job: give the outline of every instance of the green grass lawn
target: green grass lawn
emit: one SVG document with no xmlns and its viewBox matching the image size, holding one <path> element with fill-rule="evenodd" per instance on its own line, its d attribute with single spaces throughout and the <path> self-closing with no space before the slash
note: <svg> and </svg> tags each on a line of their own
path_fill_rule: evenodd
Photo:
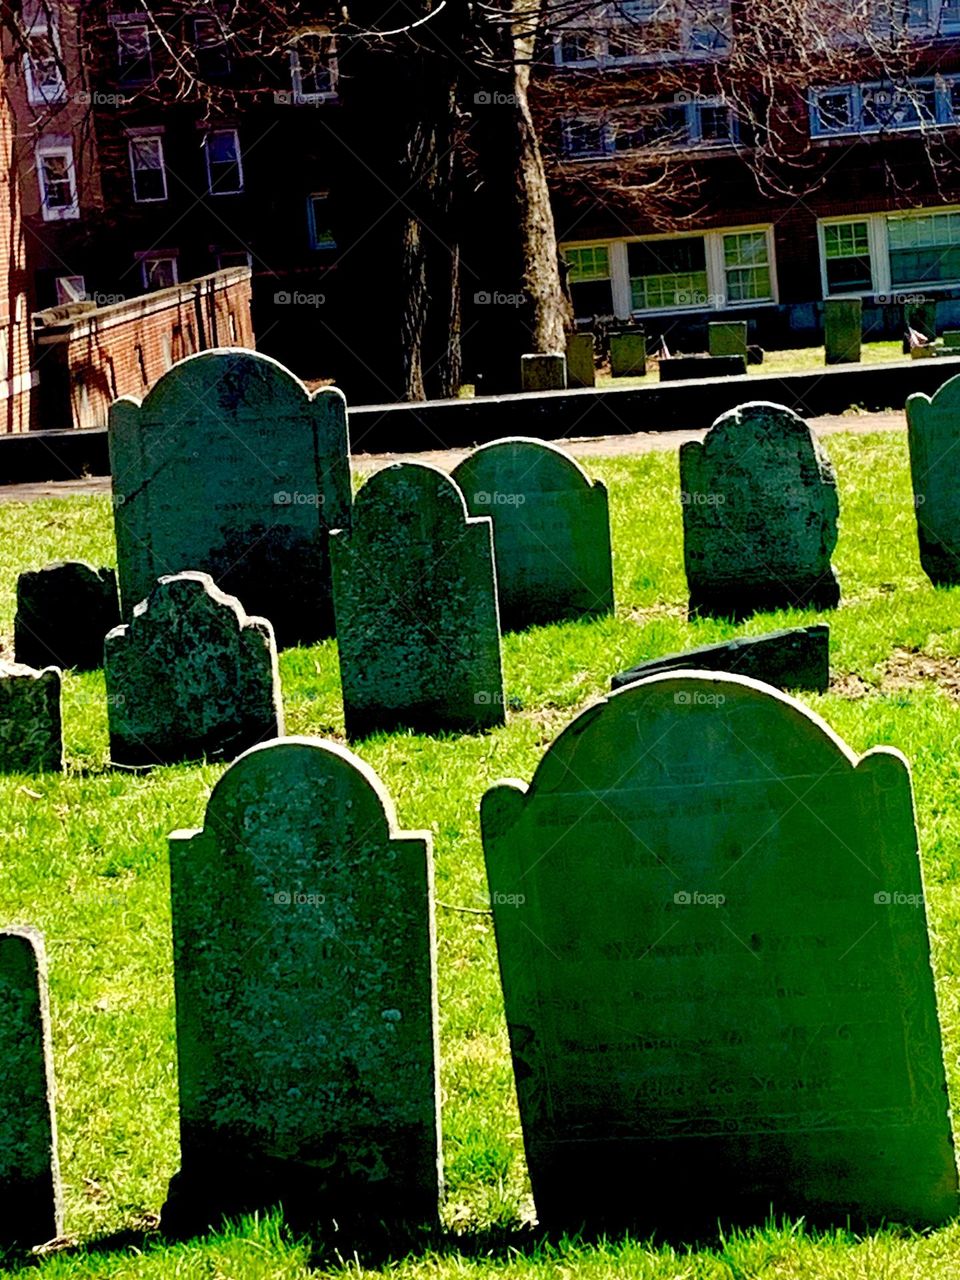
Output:
<svg viewBox="0 0 960 1280">
<path fill-rule="evenodd" d="M 0 777 L 0 920 L 41 926 L 48 943 L 67 1231 L 82 1243 L 36 1263 L 44 1280 L 85 1276 L 296 1280 L 317 1263 L 323 1274 L 459 1280 L 463 1277 L 623 1277 L 793 1280 L 799 1278 L 960 1277 L 960 1225 L 921 1237 L 893 1229 L 865 1238 L 807 1233 L 801 1224 L 775 1224 L 689 1252 L 654 1241 L 543 1242 L 532 1225 L 490 917 L 450 908 L 484 909 L 487 900 L 476 809 L 484 788 L 503 776 L 529 780 L 546 746 L 583 706 L 606 691 L 611 674 L 647 657 L 735 634 L 739 628 L 711 621 L 686 622 L 677 458 L 671 453 L 590 463 L 610 488 L 618 606 L 616 618 L 534 630 L 504 639 L 506 686 L 513 709 L 508 726 L 485 735 L 438 738 L 398 735 L 371 739 L 359 749 L 395 797 L 401 827 L 433 830 L 437 879 L 446 1231 L 429 1250 L 386 1264 L 314 1255 L 275 1219 L 243 1222 L 232 1231 L 187 1244 L 166 1245 L 149 1235 L 97 1245 L 97 1239 L 150 1226 L 177 1164 L 176 1095 L 166 837 L 174 828 L 198 826 L 220 766 L 181 766 L 138 777 L 106 770 L 107 737 L 102 675 L 66 676 L 65 689 L 66 777 Z M 960 704 L 937 683 L 917 677 L 901 655 L 897 683 L 885 669 L 896 651 L 917 650 L 942 661 L 944 674 L 960 671 L 960 590 L 933 591 L 919 566 L 904 435 L 887 434 L 829 440 L 841 487 L 841 535 L 836 560 L 845 602 L 830 620 L 837 692 L 804 698 L 859 752 L 882 742 L 902 748 L 912 764 L 950 1086 L 954 1107 L 960 1100 Z M 10 638 L 17 572 L 59 557 L 114 561 L 109 501 L 103 497 L 0 505 L 0 635 Z M 284 652 L 281 663 L 289 733 L 342 737 L 335 644 Z M 811 614 L 758 615 L 738 630 L 751 633 L 810 620 Z"/>
<path fill-rule="evenodd" d="M 765 351 L 763 365 L 748 365 L 746 373 L 756 376 L 764 376 L 815 371 L 825 368 L 824 349 L 823 345 L 814 347 Z M 900 341 L 863 343 L 861 354 L 861 364 L 873 364 L 905 359 Z M 653 384 L 659 381 L 659 374 L 655 363 L 651 363 L 646 374 L 641 377 L 612 377 L 608 371 L 599 371 L 597 377 L 597 385 L 618 388 Z M 652 350 L 656 347 L 658 340 L 655 330 L 648 330 L 648 347 Z"/>
</svg>

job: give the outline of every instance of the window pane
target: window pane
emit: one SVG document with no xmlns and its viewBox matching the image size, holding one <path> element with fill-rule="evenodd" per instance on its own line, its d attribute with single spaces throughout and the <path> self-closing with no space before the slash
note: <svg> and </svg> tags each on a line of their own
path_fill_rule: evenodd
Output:
<svg viewBox="0 0 960 1280">
<path fill-rule="evenodd" d="M 569 279 L 571 284 L 583 282 L 609 279 L 609 252 L 606 245 L 580 248 L 570 248 L 563 251 L 563 255 L 569 265 Z"/>
<path fill-rule="evenodd" d="M 73 199 L 69 158 L 64 154 L 49 154 L 42 157 L 41 163 L 45 196 L 45 203 L 48 208 L 65 208 L 73 205 Z"/>
<path fill-rule="evenodd" d="M 854 125 L 852 95 L 850 90 L 823 91 L 817 96 L 816 105 L 820 130 L 826 132 L 844 132 L 853 129 Z"/>
<path fill-rule="evenodd" d="M 149 27 L 145 24 L 132 24 L 126 23 L 116 27 L 118 46 L 117 57 L 121 80 L 125 82 L 136 83 L 152 78 L 151 40 Z"/>
<path fill-rule="evenodd" d="M 135 198 L 138 201 L 150 201 L 166 199 L 166 190 L 161 139 L 156 137 L 131 138 L 130 146 Z"/>
<path fill-rule="evenodd" d="M 236 193 L 242 191 L 242 175 L 240 166 L 238 138 L 234 130 L 213 132 L 207 135 L 205 142 L 209 175 L 209 189 L 213 194 Z"/>
<path fill-rule="evenodd" d="M 647 242 L 638 242 L 628 245 L 628 258 L 633 309 L 663 309 L 704 306 L 708 304 L 708 283 L 704 240 L 702 236 Z"/>
</svg>

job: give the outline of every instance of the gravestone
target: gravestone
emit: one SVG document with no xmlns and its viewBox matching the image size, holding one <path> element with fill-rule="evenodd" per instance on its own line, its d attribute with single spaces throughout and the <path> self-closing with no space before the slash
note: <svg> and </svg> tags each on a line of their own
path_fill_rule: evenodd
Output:
<svg viewBox="0 0 960 1280">
<path fill-rule="evenodd" d="M 282 735 L 284 727 L 276 649 L 271 625 L 266 619 L 247 616 L 239 600 L 220 591 L 207 574 L 185 573 L 161 578 L 148 599 L 137 606 L 130 622 L 111 631 L 105 640 L 105 670 L 111 758 L 116 765 L 143 766 L 174 763 L 205 757 L 227 761 L 262 740 Z"/>
<path fill-rule="evenodd" d="M 149 595 L 158 577 L 191 570 L 209 573 L 223 591 L 238 596 L 247 612 L 270 618 L 281 645 L 312 642 L 332 632 L 328 543 L 328 529 L 350 525 L 350 481 L 345 399 L 340 391 L 327 387 L 312 394 L 289 371 L 269 357 L 245 350 L 218 350 L 186 358 L 159 379 L 141 404 L 127 397 L 111 405 L 109 435 L 120 586 L 124 618 L 129 619 L 135 606 Z"/>
<path fill-rule="evenodd" d="M 920 297 L 915 301 L 905 305 L 904 314 L 905 324 L 911 329 L 932 341 L 936 339 L 937 333 L 937 304 L 935 299 Z"/>
<path fill-rule="evenodd" d="M 116 573 L 111 568 L 97 568 L 81 560 L 51 563 L 40 570 L 20 573 L 17 583 L 17 607 L 14 625 L 14 648 L 17 663 L 34 667 L 55 666 L 80 670 L 91 670 L 102 666 L 104 637 L 121 621 Z"/>
<path fill-rule="evenodd" d="M 746 676 L 785 690 L 789 689 L 826 692 L 829 686 L 829 628 L 825 623 L 812 626 L 786 629 L 758 636 L 749 636 L 648 660 L 612 678 L 611 686 L 614 690 L 656 674 L 681 669 L 720 671 Z"/>
<path fill-rule="evenodd" d="M 504 724 L 505 714 L 491 523 L 490 518 L 469 518 L 462 494 L 451 478 L 432 466 L 403 463 L 386 467 L 369 478 L 355 497 L 352 531 L 333 531 L 331 547 L 339 661 L 347 733 L 351 738 L 404 727 L 426 732 L 437 730 L 472 731 Z"/>
<path fill-rule="evenodd" d="M 521 355 L 521 389 L 525 392 L 564 390 L 567 384 L 566 356 L 562 353 L 535 353 Z"/>
<path fill-rule="evenodd" d="M 492 517 L 499 611 L 503 629 L 513 629 L 612 612 L 614 605 L 608 499 L 604 484 L 591 481 L 581 466 L 559 448 L 533 439 L 515 438 L 498 441 L 479 447 L 456 467 L 451 476 L 462 492 L 470 515 Z"/>
<path fill-rule="evenodd" d="M 746 376 L 746 355 L 713 356 L 709 355 L 671 356 L 661 359 L 659 364 L 660 380 L 664 382 L 684 380 L 742 376 Z"/>
<path fill-rule="evenodd" d="M 593 387 L 596 383 L 595 350 L 595 340 L 592 332 L 573 333 L 568 339 L 566 355 L 567 363 L 567 379 L 569 387 Z"/>
<path fill-rule="evenodd" d="M 615 377 L 628 376 L 644 376 L 647 371 L 646 333 L 641 330 L 634 330 L 610 334 L 609 343 L 611 376 Z"/>
<path fill-rule="evenodd" d="M 61 706 L 61 672 L 55 666 L 37 670 L 19 664 L 0 661 L 0 773 L 34 773 L 62 770 L 64 765 Z"/>
<path fill-rule="evenodd" d="M 221 1215 L 264 1210 L 282 1202 L 289 1222 L 309 1224 L 323 1218 L 435 1222 L 438 1214 L 440 1146 L 432 860 L 430 833 L 398 831 L 392 802 L 374 772 L 350 752 L 332 743 L 293 737 L 252 749 L 226 770 L 209 799 L 203 830 L 172 833 L 170 851 L 182 1163 L 163 1214 L 164 1229 L 189 1232 L 217 1223 Z"/>
<path fill-rule="evenodd" d="M 824 311 L 825 363 L 829 365 L 860 361 L 862 333 L 862 300 L 858 298 L 824 300 Z"/>
<path fill-rule="evenodd" d="M 709 354 L 714 357 L 731 356 L 741 356 L 746 360 L 748 356 L 748 327 L 746 321 L 721 321 L 708 323 Z"/>
<path fill-rule="evenodd" d="M 808 607 L 831 608 L 839 602 L 839 584 L 830 562 L 837 539 L 838 501 L 836 479 L 829 461 L 806 422 L 788 408 L 763 402 L 750 402 L 720 416 L 701 442 L 687 442 L 680 447 L 681 502 L 683 506 L 684 554 L 691 613 L 739 619 L 755 611 Z"/>
<path fill-rule="evenodd" d="M 960 349 L 960 330 L 945 330 L 943 334 L 943 339 L 944 347 L 953 350 Z"/>
<path fill-rule="evenodd" d="M 960 443 L 960 375 L 947 381 L 932 398 L 921 393 L 912 395 L 906 401 L 909 451 L 921 565 L 935 586 L 949 586 L 960 582 L 960 481 L 958 447 Z"/>
<path fill-rule="evenodd" d="M 724 1222 L 763 1226 L 770 1214 L 828 1224 L 941 1224 L 957 1213 L 957 1183 L 908 767 L 900 753 L 879 747 L 859 759 L 802 703 L 745 677 L 684 671 L 633 684 L 583 712 L 548 750 L 529 785 L 507 782 L 486 792 L 481 822 L 525 1148 L 540 1227 L 671 1232 L 687 1240 Z"/>
<path fill-rule="evenodd" d="M 0 1060 L 3 1064 L 4 1083 L 0 1090 L 0 1248 L 28 1249 L 59 1237 L 62 1233 L 62 1207 L 56 1134 L 55 1095 L 50 1037 L 46 963 L 42 937 L 35 929 L 9 928 L 0 931 Z"/>
</svg>

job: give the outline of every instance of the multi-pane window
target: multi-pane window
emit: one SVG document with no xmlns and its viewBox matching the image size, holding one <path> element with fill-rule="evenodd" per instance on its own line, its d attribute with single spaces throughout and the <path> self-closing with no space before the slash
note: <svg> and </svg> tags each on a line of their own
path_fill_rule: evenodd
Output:
<svg viewBox="0 0 960 1280">
<path fill-rule="evenodd" d="M 569 156 L 594 157 L 624 152 L 730 145 L 736 141 L 736 126 L 730 108 L 718 99 L 708 99 L 665 103 L 643 107 L 618 117 L 591 116 L 566 119 L 563 126 L 563 150 Z"/>
<path fill-rule="evenodd" d="M 43 21 L 37 21 L 29 30 L 27 40 L 27 50 L 24 61 L 25 76 L 28 100 L 31 105 L 45 105 L 62 102 L 66 99 L 67 93 L 63 66 L 57 33 Z"/>
<path fill-rule="evenodd" d="M 85 278 L 81 276 L 61 276 L 56 278 L 55 286 L 58 306 L 85 301 L 87 297 Z"/>
<path fill-rule="evenodd" d="M 137 84 L 149 82 L 153 79 L 152 39 L 149 25 L 144 22 L 123 22 L 116 25 L 118 77 L 122 83 Z"/>
<path fill-rule="evenodd" d="M 628 244 L 628 260 L 632 306 L 634 310 L 653 310 L 708 306 L 709 290 L 704 236 L 696 236 L 634 243 Z"/>
<path fill-rule="evenodd" d="M 569 271 L 568 277 L 575 316 L 610 315 L 613 310 L 609 248 L 605 245 L 566 248 L 563 252 Z"/>
<path fill-rule="evenodd" d="M 771 276 L 767 233 L 762 230 L 724 234 L 723 239 L 724 270 L 726 279 L 726 295 L 729 302 L 768 300 L 772 295 Z"/>
<path fill-rule="evenodd" d="M 231 67 L 229 47 L 219 22 L 211 17 L 198 17 L 193 18 L 193 42 L 198 72 L 202 79 L 216 79 L 229 74 Z"/>
<path fill-rule="evenodd" d="M 153 291 L 171 287 L 178 283 L 178 271 L 177 254 L 169 253 L 145 253 L 139 256 L 144 290 Z"/>
<path fill-rule="evenodd" d="M 812 91 L 810 101 L 811 132 L 813 136 L 834 136 L 920 128 L 960 123 L 960 98 L 957 77 L 937 77 L 933 79 L 911 79 L 900 85 L 877 83 L 831 87 Z"/>
<path fill-rule="evenodd" d="M 887 218 L 887 227 L 891 284 L 896 287 L 912 287 L 960 282 L 960 212 L 943 212 Z"/>
<path fill-rule="evenodd" d="M 69 141 L 42 138 L 37 148 L 36 159 L 43 215 L 44 220 L 49 221 L 78 218 L 79 214 L 77 184 L 72 145 Z"/>
<path fill-rule="evenodd" d="M 870 292 L 873 287 L 873 276 L 869 228 L 867 221 L 852 221 L 825 225 L 823 229 L 823 241 L 827 291 L 828 295 Z"/>
<path fill-rule="evenodd" d="M 554 59 L 558 65 L 613 64 L 629 60 L 639 61 L 686 56 L 709 57 L 726 52 L 730 44 L 732 14 L 728 0 L 610 0 L 578 14 L 579 25 L 560 30 L 556 35 Z"/>
<path fill-rule="evenodd" d="M 871 24 L 877 30 L 886 32 L 907 29 L 912 32 L 939 34 L 955 30 L 960 23 L 960 5 L 957 0 L 872 0 Z"/>
<path fill-rule="evenodd" d="M 308 40 L 301 40 L 290 53 L 291 79 L 293 93 L 296 100 L 316 101 L 334 97 L 337 91 L 338 67 L 335 38 L 327 36 Z"/>
<path fill-rule="evenodd" d="M 224 130 L 212 130 L 206 134 L 204 141 L 208 180 L 208 189 L 211 194 L 235 194 L 243 191 L 243 176 L 238 133 L 233 128 Z"/>
<path fill-rule="evenodd" d="M 137 135 L 129 139 L 129 152 L 134 198 L 138 203 L 162 201 L 168 198 L 162 139 L 159 135 Z"/>
<path fill-rule="evenodd" d="M 319 192 L 309 195 L 307 211 L 310 247 L 315 250 L 336 248 L 336 240 L 332 227 L 330 216 L 330 201 L 328 192 Z"/>
</svg>

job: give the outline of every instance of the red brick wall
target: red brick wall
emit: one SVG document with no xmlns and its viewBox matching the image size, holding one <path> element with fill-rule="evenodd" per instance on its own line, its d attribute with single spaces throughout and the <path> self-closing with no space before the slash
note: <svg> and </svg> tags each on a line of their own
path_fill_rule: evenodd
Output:
<svg viewBox="0 0 960 1280">
<path fill-rule="evenodd" d="M 30 368 L 29 333 L 29 309 L 19 186 L 15 158 L 11 109 L 0 69 L 0 434 L 29 429 L 32 376 Z"/>
</svg>

